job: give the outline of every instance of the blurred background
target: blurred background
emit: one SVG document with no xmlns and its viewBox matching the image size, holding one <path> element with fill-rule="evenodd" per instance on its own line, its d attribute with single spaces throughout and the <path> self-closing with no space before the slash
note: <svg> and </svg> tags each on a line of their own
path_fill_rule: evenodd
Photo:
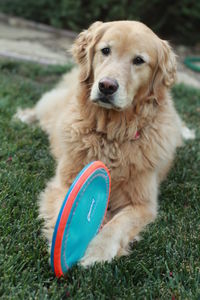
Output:
<svg viewBox="0 0 200 300">
<path fill-rule="evenodd" d="M 97 0 L 91 1 L 75 0 L 77 1 L 69 0 L 0 0 L 0 11 L 7 14 L 21 17 L 43 23 L 60 28 L 69 29 L 77 32 L 88 27 L 88 25 L 97 20 L 105 21 L 126 19 L 142 21 L 163 37 L 172 39 L 174 42 L 194 45 L 194 44 L 199 42 L 200 16 L 200 0 L 194 0 L 136 0 L 133 1 L 127 0 L 116 1 L 112 0 Z"/>
<path fill-rule="evenodd" d="M 189 68 L 184 65 L 185 58 L 193 56 L 199 59 L 200 53 L 200 0 L 133 0 L 135 1 L 125 0 L 118 1 L 110 0 L 97 0 L 91 1 L 75 0 L 0 0 L 0 56 L 2 57 L 34 61 L 44 64 L 56 64 L 61 65 L 69 62 L 71 58 L 67 51 L 70 47 L 77 33 L 86 28 L 95 21 L 99 20 L 103 21 L 122 20 L 137 20 L 141 21 L 147 25 L 162 38 L 170 41 L 178 55 L 178 81 L 191 84 L 196 87 L 200 87 L 200 68 L 199 61 L 196 61 L 198 71 L 194 73 L 194 68 Z"/>
</svg>

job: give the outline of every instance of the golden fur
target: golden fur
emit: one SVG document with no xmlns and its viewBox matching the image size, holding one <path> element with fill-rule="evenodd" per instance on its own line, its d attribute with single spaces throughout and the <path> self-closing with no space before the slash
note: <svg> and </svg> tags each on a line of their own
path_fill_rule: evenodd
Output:
<svg viewBox="0 0 200 300">
<path fill-rule="evenodd" d="M 64 76 L 63 80 L 55 89 L 44 95 L 34 108 L 19 112 L 18 116 L 27 122 L 37 120 L 49 136 L 51 149 L 57 162 L 56 174 L 47 185 L 45 191 L 41 194 L 39 202 L 40 217 L 44 219 L 44 232 L 51 246 L 52 234 L 59 211 L 66 192 L 66 188 L 70 186 L 78 172 L 88 163 L 95 160 L 102 160 L 110 170 L 112 186 L 111 190 L 110 207 L 104 227 L 90 244 L 82 261 L 82 265 L 88 265 L 98 261 L 110 261 L 113 257 L 127 254 L 129 243 L 137 237 L 144 227 L 155 219 L 157 212 L 157 201 L 159 185 L 166 175 L 172 163 L 177 148 L 181 143 L 181 123 L 176 111 L 169 93 L 169 89 L 175 80 L 176 66 L 175 56 L 168 43 L 160 39 L 147 27 L 142 23 L 131 21 L 119 21 L 106 23 L 96 22 L 87 30 L 82 32 L 75 41 L 72 52 L 78 65 L 72 72 Z M 96 101 L 98 94 L 98 81 L 105 76 L 115 78 L 119 84 L 119 89 L 114 97 L 114 106 Z M 133 58 L 139 54 L 145 59 L 145 63 L 137 66 L 132 63 Z M 110 46 L 111 54 L 107 56 L 102 55 L 101 48 Z M 135 139 L 136 132 L 139 132 L 139 138 Z"/>
</svg>

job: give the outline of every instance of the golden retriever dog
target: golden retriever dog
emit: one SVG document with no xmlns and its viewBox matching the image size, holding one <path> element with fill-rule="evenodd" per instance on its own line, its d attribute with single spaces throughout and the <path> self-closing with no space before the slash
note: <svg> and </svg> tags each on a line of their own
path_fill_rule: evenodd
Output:
<svg viewBox="0 0 200 300">
<path fill-rule="evenodd" d="M 80 170 L 87 164 L 95 160 L 100 160 L 109 168 L 111 175 L 111 185 L 110 207 L 103 227 L 99 234 L 92 240 L 81 262 L 82 265 L 87 266 L 96 262 L 111 261 L 114 257 L 129 254 L 129 243 L 136 239 L 145 226 L 156 218 L 158 207 L 157 201 L 160 183 L 166 176 L 172 164 L 177 147 L 181 145 L 181 134 L 182 128 L 180 119 L 175 109 L 169 91 L 175 80 L 176 68 L 176 61 L 174 53 L 168 43 L 161 39 L 142 23 L 134 21 L 116 21 L 106 23 L 96 22 L 78 36 L 72 48 L 72 52 L 78 66 L 68 74 L 64 76 L 61 82 L 51 91 L 44 95 L 34 108 L 18 111 L 17 115 L 23 122 L 30 123 L 37 120 L 42 128 L 49 136 L 50 146 L 57 163 L 55 175 L 47 184 L 46 189 L 41 193 L 39 201 L 39 213 L 44 222 L 44 232 L 50 246 L 55 223 L 63 200 L 69 187 Z"/>
</svg>

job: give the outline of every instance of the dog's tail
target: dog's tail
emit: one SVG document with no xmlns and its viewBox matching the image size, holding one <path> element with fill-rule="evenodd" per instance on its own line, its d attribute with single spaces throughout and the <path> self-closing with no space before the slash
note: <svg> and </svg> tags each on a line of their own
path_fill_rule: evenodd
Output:
<svg viewBox="0 0 200 300">
<path fill-rule="evenodd" d="M 190 129 L 184 124 L 182 124 L 181 129 L 181 133 L 182 137 L 184 140 L 195 139 L 195 131 L 194 129 Z"/>
</svg>

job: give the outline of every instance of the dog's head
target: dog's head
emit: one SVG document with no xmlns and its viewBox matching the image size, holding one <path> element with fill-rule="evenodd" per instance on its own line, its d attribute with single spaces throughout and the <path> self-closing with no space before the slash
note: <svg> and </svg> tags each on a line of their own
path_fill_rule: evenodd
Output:
<svg viewBox="0 0 200 300">
<path fill-rule="evenodd" d="M 106 23 L 97 22 L 90 26 L 88 30 L 82 32 L 75 41 L 72 51 L 75 58 L 80 67 L 80 80 L 86 83 L 90 90 L 90 100 L 95 103 L 108 109 L 123 110 L 134 104 L 141 99 L 145 100 L 152 97 L 158 101 L 162 101 L 163 90 L 170 87 L 174 83 L 176 70 L 176 65 L 175 56 L 167 42 L 162 40 L 143 24 L 135 21 L 118 21 Z"/>
</svg>

